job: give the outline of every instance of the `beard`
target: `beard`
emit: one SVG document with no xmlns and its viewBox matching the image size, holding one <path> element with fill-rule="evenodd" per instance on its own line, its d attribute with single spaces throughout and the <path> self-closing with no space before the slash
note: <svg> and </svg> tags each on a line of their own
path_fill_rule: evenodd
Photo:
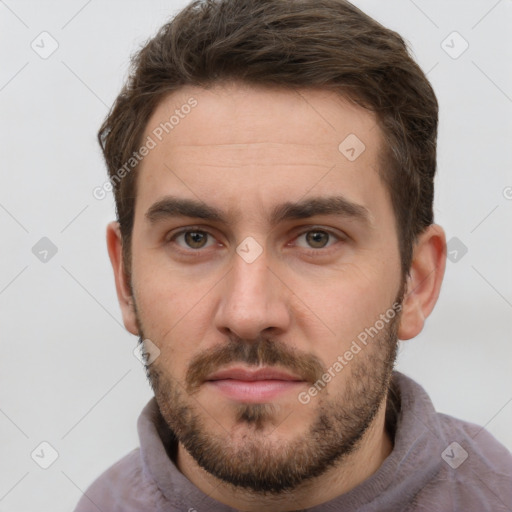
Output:
<svg viewBox="0 0 512 512">
<path fill-rule="evenodd" d="M 271 434 L 279 427 L 275 422 L 277 406 L 270 403 L 233 404 L 230 408 L 234 413 L 234 426 L 246 429 L 242 437 L 236 439 L 224 427 L 217 433 L 204 422 L 210 416 L 195 397 L 208 375 L 230 363 L 239 362 L 251 366 L 277 366 L 290 370 L 310 384 L 320 381 L 327 370 L 315 355 L 296 352 L 281 341 L 263 337 L 249 342 L 231 335 L 226 344 L 212 348 L 196 356 L 189 364 L 184 382 L 177 381 L 158 360 L 146 366 L 146 372 L 161 414 L 167 425 L 199 466 L 217 478 L 237 488 L 249 490 L 264 495 L 275 495 L 295 489 L 305 482 L 320 476 L 355 451 L 386 399 L 396 358 L 398 341 L 397 336 L 400 316 L 398 312 L 340 372 L 350 372 L 342 389 L 335 394 L 329 393 L 329 388 L 320 390 L 316 398 L 306 405 L 300 405 L 295 417 L 297 422 L 302 423 L 300 412 L 302 407 L 316 407 L 315 416 L 306 432 L 291 439 L 278 439 Z M 136 310 L 140 341 L 145 339 L 140 318 Z M 401 305 L 403 296 L 399 295 L 393 306 Z"/>
</svg>

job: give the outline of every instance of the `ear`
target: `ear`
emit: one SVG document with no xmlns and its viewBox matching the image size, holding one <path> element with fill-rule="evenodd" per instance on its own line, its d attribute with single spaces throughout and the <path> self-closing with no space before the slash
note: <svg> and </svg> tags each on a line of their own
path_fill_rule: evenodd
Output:
<svg viewBox="0 0 512 512">
<path fill-rule="evenodd" d="M 116 289 L 125 327 L 129 332 L 135 335 L 139 334 L 137 326 L 134 305 L 130 284 L 126 277 L 124 264 L 122 256 L 122 239 L 118 222 L 115 221 L 108 224 L 106 233 L 107 247 L 114 274 Z"/>
<path fill-rule="evenodd" d="M 410 339 L 418 335 L 422 330 L 426 319 L 430 314 L 436 304 L 440 291 L 444 275 L 446 263 L 446 239 L 444 231 L 439 225 L 432 224 L 419 236 L 414 248 L 410 274 L 407 280 L 407 288 L 404 298 L 398 335 L 398 339 L 405 340 Z"/>
</svg>

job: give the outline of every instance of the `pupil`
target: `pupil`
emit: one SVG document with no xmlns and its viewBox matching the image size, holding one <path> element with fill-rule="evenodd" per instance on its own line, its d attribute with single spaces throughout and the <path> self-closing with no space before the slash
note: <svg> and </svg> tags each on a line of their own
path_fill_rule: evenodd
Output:
<svg viewBox="0 0 512 512">
<path fill-rule="evenodd" d="M 186 241 L 188 245 L 195 247 L 200 247 L 204 245 L 205 236 L 204 233 L 198 232 L 190 232 L 186 233 Z"/>
<path fill-rule="evenodd" d="M 319 231 L 314 231 L 316 232 L 311 232 L 307 234 L 308 243 L 310 243 L 314 246 L 316 247 L 321 246 L 319 247 L 324 247 L 326 243 L 327 233 Z M 322 244 L 322 240 L 323 238 L 323 242 Z"/>
</svg>

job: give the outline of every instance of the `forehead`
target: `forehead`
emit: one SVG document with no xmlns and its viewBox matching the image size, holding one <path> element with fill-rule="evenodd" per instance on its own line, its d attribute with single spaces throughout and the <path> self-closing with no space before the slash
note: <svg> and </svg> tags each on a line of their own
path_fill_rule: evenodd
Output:
<svg viewBox="0 0 512 512">
<path fill-rule="evenodd" d="M 155 146 L 143 159 L 138 170 L 137 196 L 144 208 L 171 191 L 190 197 L 225 199 L 223 191 L 234 199 L 257 197 L 262 201 L 271 202 L 272 197 L 286 194 L 288 199 L 298 199 L 311 190 L 316 196 L 341 186 L 353 201 L 371 203 L 376 193 L 382 194 L 383 185 L 378 177 L 377 164 L 382 139 L 375 115 L 333 92 L 315 89 L 292 89 L 257 87 L 235 83 L 216 85 L 210 88 L 185 87 L 169 95 L 159 104 L 147 124 L 143 140 L 153 140 Z"/>
<path fill-rule="evenodd" d="M 329 90 L 255 86 L 236 82 L 215 84 L 207 89 L 187 86 L 165 97 L 158 105 L 147 124 L 145 132 L 148 136 L 163 123 L 170 120 L 173 125 L 170 131 L 163 134 L 167 144 L 176 145 L 186 141 L 191 145 L 212 144 L 243 144 L 247 142 L 296 143 L 305 146 L 341 142 L 340 138 L 351 133 L 368 137 L 370 131 L 372 139 L 366 140 L 370 144 L 380 137 L 374 114 L 336 93 Z M 199 132 L 193 119 L 199 117 L 204 125 Z M 237 130 L 242 125 L 243 131 Z M 189 104 L 197 104 L 189 108 Z"/>
</svg>

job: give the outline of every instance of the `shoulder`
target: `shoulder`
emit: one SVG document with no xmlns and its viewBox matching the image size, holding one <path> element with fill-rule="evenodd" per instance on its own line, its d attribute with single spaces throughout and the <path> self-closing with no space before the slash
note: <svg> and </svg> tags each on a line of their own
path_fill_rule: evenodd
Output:
<svg viewBox="0 0 512 512">
<path fill-rule="evenodd" d="M 440 428 L 438 433 L 442 441 L 442 449 L 438 455 L 440 462 L 439 471 L 420 495 L 420 503 L 438 504 L 438 508 L 428 508 L 424 510 L 454 511 L 464 510 L 466 512 L 492 512 L 512 510 L 512 453 L 483 427 L 445 414 L 437 413 Z M 413 510 L 423 510 L 419 507 Z"/>
<path fill-rule="evenodd" d="M 446 440 L 450 439 L 454 449 L 461 451 L 461 457 L 470 462 L 470 466 L 478 466 L 482 469 L 485 467 L 497 474 L 501 473 L 512 477 L 512 453 L 502 444 L 488 431 L 483 427 L 442 413 L 438 413 L 438 417 Z M 451 450 L 445 455 L 449 459 L 451 455 Z M 467 456 L 460 450 L 460 446 L 467 454 Z"/>
<path fill-rule="evenodd" d="M 162 510 L 168 502 L 155 484 L 148 476 L 143 469 L 140 453 L 140 448 L 136 448 L 114 464 L 100 475 L 87 489 L 75 508 L 74 512 L 97 512 L 102 511 L 115 512 L 145 512 Z"/>
<path fill-rule="evenodd" d="M 409 469 L 415 473 L 415 479 L 421 479 L 421 473 L 426 476 L 407 510 L 409 512 L 453 512 L 495 512 L 512 510 L 512 453 L 483 427 L 436 411 L 427 393 L 420 384 L 403 374 L 395 372 L 394 379 L 398 387 L 400 399 L 399 427 L 401 448 L 406 454 L 402 464 L 407 460 Z"/>
</svg>

